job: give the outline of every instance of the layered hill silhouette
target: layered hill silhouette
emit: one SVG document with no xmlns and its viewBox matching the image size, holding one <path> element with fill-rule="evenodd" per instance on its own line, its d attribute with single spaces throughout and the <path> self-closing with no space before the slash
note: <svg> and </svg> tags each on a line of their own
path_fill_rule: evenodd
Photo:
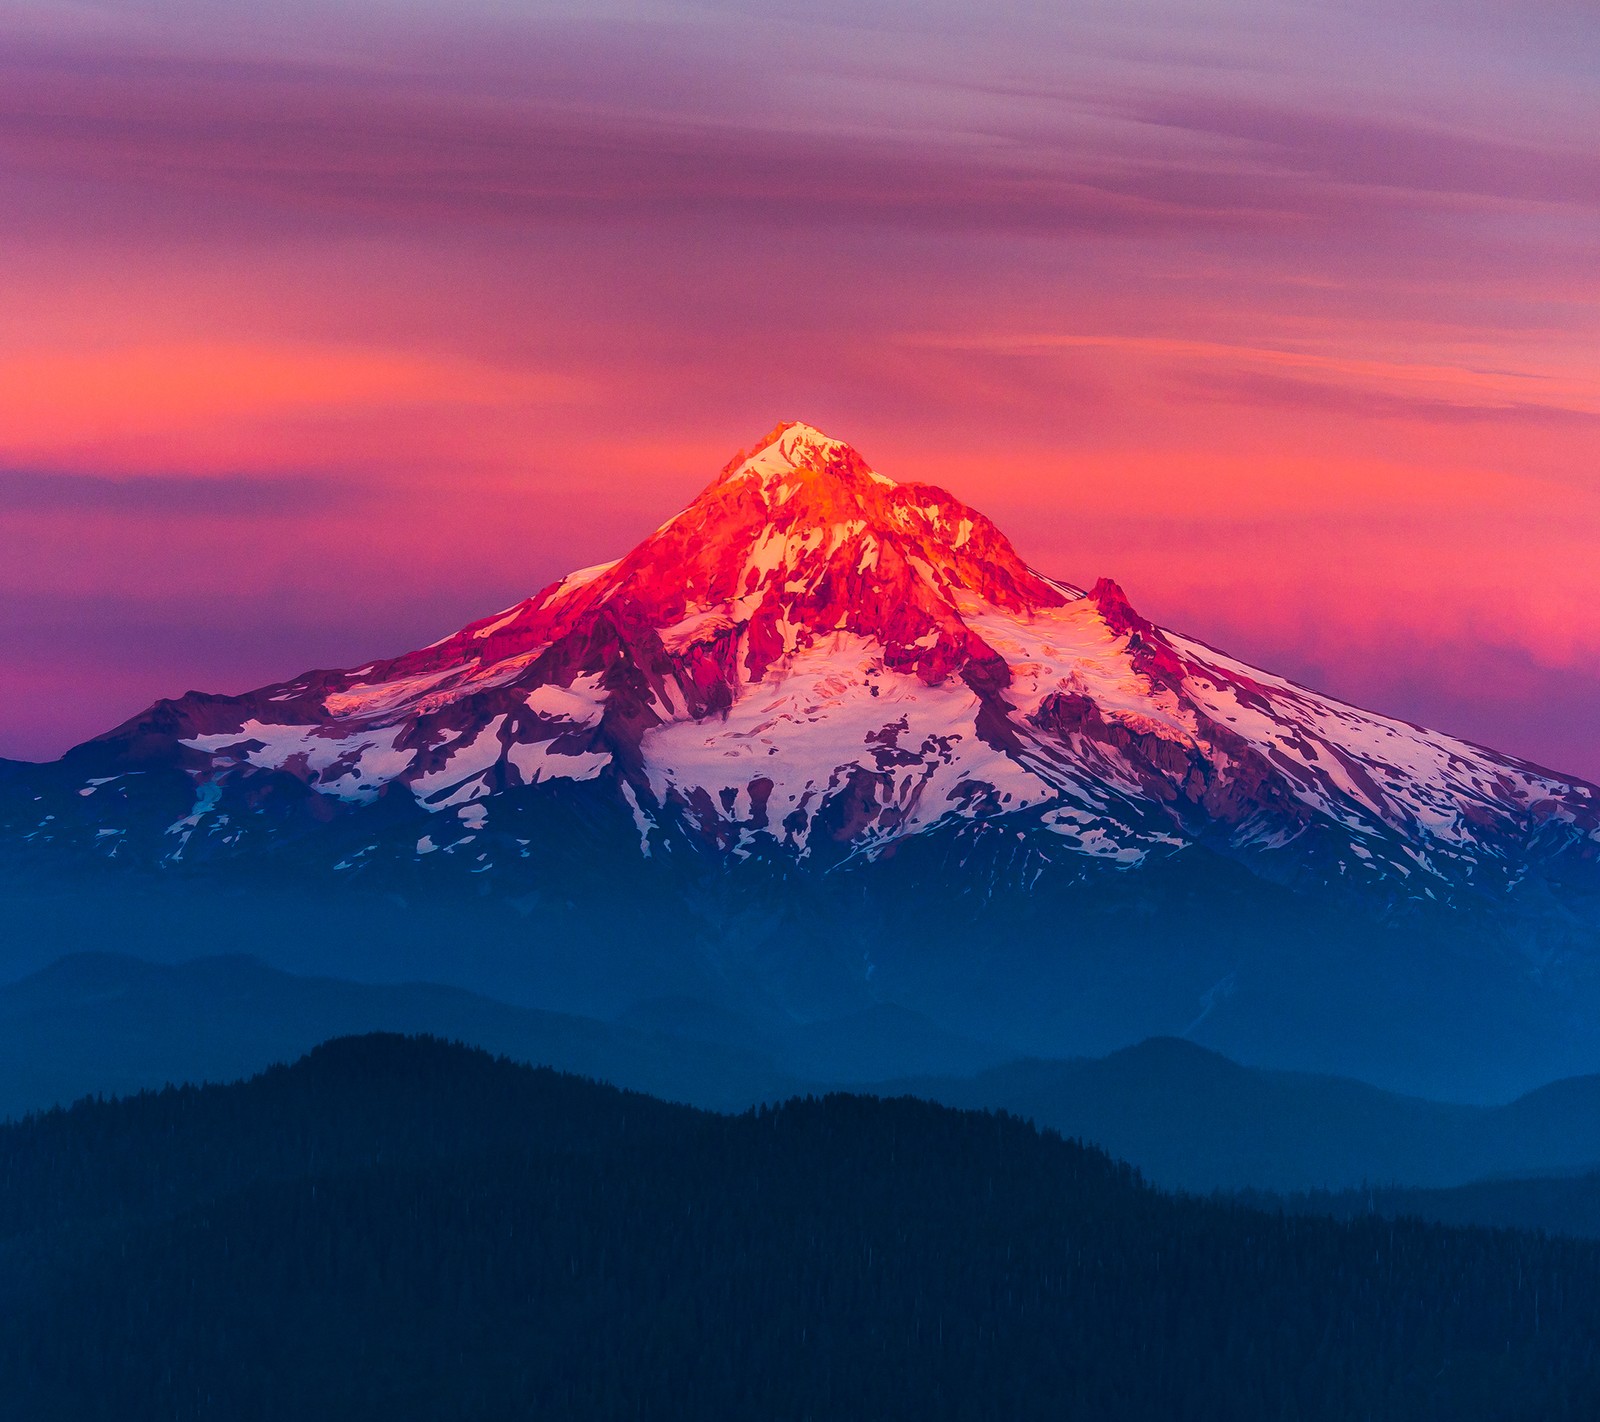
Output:
<svg viewBox="0 0 1600 1422">
<path fill-rule="evenodd" d="M 1159 1038 L 1099 1059 L 991 1063 L 992 1047 L 949 1038 L 902 1010 L 889 1008 L 780 1032 L 694 1003 L 659 999 L 610 1022 L 520 1008 L 436 984 L 371 984 L 289 975 L 237 956 L 161 966 L 114 954 L 75 957 L 0 990 L 0 1115 L 18 1116 L 94 1094 L 127 1093 L 174 1083 L 230 1082 L 298 1056 L 331 1037 L 366 1031 L 424 1032 L 699 1107 L 734 1111 L 808 1091 L 850 1089 L 888 1096 L 908 1094 L 963 1108 L 1003 1110 L 1105 1149 L 1162 1186 L 1205 1192 L 1246 1188 L 1284 1192 L 1363 1186 L 1455 1186 L 1493 1176 L 1538 1175 L 1600 1167 L 1600 1077 L 1563 1081 L 1499 1107 L 1460 1106 L 1395 1095 L 1354 1081 L 1246 1068 L 1190 1043 Z M 970 1074 L 910 1077 L 905 1068 L 932 1059 Z"/>
<path fill-rule="evenodd" d="M 1498 1106 L 1459 1105 L 1396 1095 L 1353 1080 L 1246 1067 L 1180 1039 L 1154 1039 L 1095 1060 L 1017 1062 L 961 1079 L 912 1079 L 881 1085 L 883 1092 L 906 1091 L 957 1107 L 1003 1109 L 1101 1146 L 1164 1186 L 1207 1191 L 1265 1185 L 1278 1190 L 1306 1190 L 1338 1179 L 1348 1186 L 1451 1186 L 1499 1175 L 1543 1176 L 1600 1165 L 1600 1077 L 1566 1079 Z"/>
<path fill-rule="evenodd" d="M 244 1084 L 95 1103 L 0 1128 L 1 1386 L 16 1415 L 42 1419 L 301 1419 L 634 1418 L 942 1418 L 1265 1419 L 1586 1418 L 1600 1405 L 1592 1354 L 1600 1322 L 1600 1252 L 1590 1243 L 1368 1219 L 1338 1222 L 1160 1195 L 1103 1154 L 1040 1133 L 1011 1117 L 836 1095 L 728 1118 L 711 1116 L 434 1042 L 381 1036 L 342 1040 Z"/>
</svg>

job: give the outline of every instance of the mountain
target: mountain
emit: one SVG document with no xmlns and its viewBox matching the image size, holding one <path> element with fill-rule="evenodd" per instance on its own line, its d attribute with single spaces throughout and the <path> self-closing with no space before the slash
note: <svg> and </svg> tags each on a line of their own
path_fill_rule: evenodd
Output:
<svg viewBox="0 0 1600 1422">
<path fill-rule="evenodd" d="M 754 1000 L 802 1019 L 897 1002 L 956 1032 L 1054 1056 L 1180 1032 L 1263 1062 L 1364 1071 L 1400 1085 L 1490 1091 L 1600 1066 L 1600 793 L 1593 786 L 1319 695 L 1149 622 L 1108 578 L 1084 590 L 1029 569 L 990 520 L 937 487 L 887 479 L 848 446 L 799 423 L 781 426 L 621 560 L 580 571 L 421 650 L 343 671 L 315 671 L 238 697 L 191 693 L 153 708 L 47 766 L 0 765 L 0 866 L 25 895 L 42 875 L 85 872 L 352 884 L 375 897 L 437 891 L 519 905 L 530 940 L 590 938 L 620 1001 L 715 988 L 742 1009 Z M 681 963 L 677 982 L 634 983 Z"/>
<path fill-rule="evenodd" d="M 1069 1137 L 1083 1139 L 1134 1165 L 1161 1187 L 1202 1191 L 1252 1188 L 1289 1191 L 1362 1186 L 1457 1187 L 1498 1175 L 1532 1176 L 1600 1167 L 1600 1075 L 1559 1082 L 1500 1106 L 1461 1105 L 1398 1095 L 1349 1079 L 1244 1067 L 1187 1041 L 1156 1038 L 1098 1059 L 1014 1062 L 959 1078 L 913 1078 L 881 1083 L 873 1089 L 889 1094 L 904 1092 L 962 1109 L 1004 1109 Z"/>
<path fill-rule="evenodd" d="M 1112 1160 L 1006 1117 L 837 1095 L 721 1118 L 432 1042 L 379 1036 L 342 1040 L 246 1083 L 94 1103 L 0 1128 L 0 1385 L 15 1416 L 76 1422 L 304 1419 L 657 1418 L 1167 1419 L 1576 1419 L 1595 1415 L 1594 1337 L 1600 1330 L 1600 1252 L 1592 1243 L 1407 1223 L 1303 1218 L 1157 1193 Z"/>
<path fill-rule="evenodd" d="M 547 1066 L 708 1109 L 736 1110 L 815 1086 L 870 1083 L 915 1072 L 961 1073 L 995 1066 L 1004 1058 L 996 1049 L 942 1032 L 904 1009 L 884 1005 L 839 1019 L 811 1023 L 759 1024 L 703 1003 L 661 999 L 640 1003 L 615 1022 L 508 1004 L 437 982 L 370 983 L 284 972 L 237 953 L 163 964 L 105 951 L 70 955 L 16 982 L 0 985 L 0 1119 L 69 1103 L 88 1094 L 124 1094 L 174 1083 L 227 1082 L 293 1059 L 333 1037 L 377 1031 L 427 1034 L 464 1042 L 531 1065 Z"/>
<path fill-rule="evenodd" d="M 287 974 L 240 956 L 209 957 L 169 966 L 104 952 L 74 955 L 16 983 L 0 986 L 0 1120 L 97 1094 L 127 1094 L 172 1083 L 228 1082 L 297 1058 L 329 1038 L 372 1031 L 421 1032 L 461 1041 L 534 1065 L 547 1066 L 713 1109 L 737 1109 L 794 1092 L 802 1082 L 758 1050 L 500 1003 L 444 984 L 372 984 Z M 903 1063 L 926 1059 L 915 1053 L 894 1058 Z"/>
<path fill-rule="evenodd" d="M 850 448 L 804 425 L 787 425 L 731 465 L 691 504 L 619 561 L 573 573 L 525 601 L 418 651 L 347 671 L 315 672 L 235 698 L 194 693 L 157 706 L 65 757 L 81 813 L 38 817 L 25 833 L 107 856 L 175 862 L 267 852 L 291 830 L 268 812 L 281 801 L 294 829 L 375 808 L 411 810 L 414 839 L 392 833 L 326 867 L 358 875 L 376 859 L 446 854 L 481 872 L 519 859 L 518 814 L 543 797 L 511 793 L 588 785 L 627 808 L 645 855 L 683 844 L 735 858 L 786 856 L 814 871 L 883 855 L 903 840 L 940 827 L 1013 838 L 1008 874 L 1023 881 L 1046 865 L 1137 864 L 1206 843 L 1278 881 L 1374 884 L 1397 896 L 1515 896 L 1535 871 L 1552 884 L 1600 856 L 1600 791 L 1455 740 L 1330 701 L 1148 623 L 1108 579 L 1087 593 L 1029 570 L 991 521 L 934 486 L 889 481 Z M 159 793 L 139 776 L 183 787 L 181 816 L 155 827 L 137 812 Z"/>
</svg>

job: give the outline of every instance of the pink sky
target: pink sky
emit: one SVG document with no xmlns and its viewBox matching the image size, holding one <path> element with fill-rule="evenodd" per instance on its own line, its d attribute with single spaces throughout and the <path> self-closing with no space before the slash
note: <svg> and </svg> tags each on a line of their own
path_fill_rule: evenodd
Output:
<svg viewBox="0 0 1600 1422">
<path fill-rule="evenodd" d="M 1600 779 L 1600 70 L 1600 15 L 1580 2 L 966 4 L 561 6 L 467 3 L 11 5 L 0 32 L 0 756 L 49 757 L 168 693 L 228 690 L 415 647 L 638 540 L 779 419 L 805 419 L 851 442 L 888 475 L 938 482 L 995 517 L 1036 567 L 1081 583 L 1114 575 L 1146 614 L 1335 694 Z"/>
</svg>

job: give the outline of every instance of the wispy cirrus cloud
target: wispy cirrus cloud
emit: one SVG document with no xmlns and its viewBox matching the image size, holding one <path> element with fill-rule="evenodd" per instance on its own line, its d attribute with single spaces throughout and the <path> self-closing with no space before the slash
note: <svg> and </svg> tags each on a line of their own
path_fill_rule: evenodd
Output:
<svg viewBox="0 0 1600 1422">
<path fill-rule="evenodd" d="M 340 475 L 268 475 L 228 471 L 212 475 L 111 474 L 74 471 L 0 468 L 0 512 L 54 515 L 108 514 L 171 519 L 189 517 L 303 517 L 310 508 L 325 512 L 371 501 L 382 494 L 370 484 Z"/>
<path fill-rule="evenodd" d="M 252 428 L 315 417 L 385 419 L 397 411 L 447 408 L 468 417 L 493 408 L 583 402 L 593 391 L 576 373 L 520 366 L 513 368 L 447 354 L 307 342 L 171 340 L 158 344 L 114 345 L 104 349 L 25 348 L 0 355 L 0 457 L 18 458 L 77 449 L 114 450 L 240 438 Z"/>
<path fill-rule="evenodd" d="M 0 155 L 14 168 L 138 188 L 149 193 L 240 201 L 343 218 L 456 225 L 717 216 L 771 225 L 859 222 L 1024 232 L 1133 234 L 1280 222 L 1288 218 L 1277 184 L 1218 168 L 1201 173 L 1159 152 L 1113 162 L 1063 139 L 1023 145 L 997 132 L 978 142 L 949 135 L 820 123 L 809 127 L 774 122 L 757 112 L 709 118 L 535 98 L 514 101 L 407 84 L 356 70 L 106 59 L 90 65 L 47 54 L 0 65 Z"/>
<path fill-rule="evenodd" d="M 1203 397 L 1250 406 L 1270 406 L 1290 410 L 1346 415 L 1357 418 L 1504 428 L 1516 426 L 1547 426 L 1600 434 L 1600 411 L 1519 399 L 1500 402 L 1469 398 L 1453 399 L 1381 388 L 1253 371 L 1186 371 L 1181 376 L 1185 388 Z"/>
<path fill-rule="evenodd" d="M 1430 423 L 1515 425 L 1538 424 L 1600 430 L 1600 370 L 1523 371 L 1419 360 L 1404 361 L 1367 355 L 1356 357 L 1309 350 L 1177 338 L 1086 333 L 1011 332 L 905 336 L 906 343 L 933 349 L 972 351 L 1006 357 L 1047 359 L 1053 356 L 1101 352 L 1145 361 L 1202 398 L 1373 418 L 1417 420 Z"/>
<path fill-rule="evenodd" d="M 1359 222 L 1365 209 L 1463 198 L 1600 207 L 1600 154 L 1578 134 L 1485 133 L 1452 117 L 1341 110 L 1315 92 L 1294 103 L 1217 91 L 1217 75 L 1193 61 L 1168 67 L 1094 55 L 1052 86 L 983 79 L 873 42 L 810 67 L 793 62 L 794 34 L 775 48 L 765 84 L 727 53 L 737 36 L 681 25 L 584 26 L 546 16 L 513 33 L 469 23 L 451 46 L 426 59 L 402 44 L 397 55 L 251 58 L 109 47 L 103 39 L 0 45 L 0 155 L 19 169 L 369 219 L 525 222 L 709 214 L 785 223 L 852 220 L 1042 232 L 1155 233 L 1198 225 L 1282 227 L 1286 221 Z M 871 102 L 885 83 L 915 97 L 916 123 Z M 990 37 L 974 49 L 978 74 L 1005 66 Z"/>
<path fill-rule="evenodd" d="M 1236 143 L 1241 160 L 1274 161 L 1290 172 L 1358 188 L 1428 196 L 1569 205 L 1600 210 L 1600 152 L 1581 135 L 1549 136 L 1538 142 L 1472 132 L 1437 121 L 1431 124 L 1280 103 L 1268 104 L 1237 96 L 1165 96 L 1146 100 L 1130 110 L 1141 122 Z"/>
</svg>

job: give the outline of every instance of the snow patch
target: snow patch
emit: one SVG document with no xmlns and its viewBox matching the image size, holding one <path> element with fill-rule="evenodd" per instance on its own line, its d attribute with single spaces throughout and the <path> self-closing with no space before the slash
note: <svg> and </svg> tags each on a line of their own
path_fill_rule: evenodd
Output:
<svg viewBox="0 0 1600 1422">
<path fill-rule="evenodd" d="M 566 721 L 580 727 L 588 728 L 598 724 L 605 711 L 605 693 L 600 673 L 577 677 L 568 687 L 550 684 L 536 687 L 525 696 L 525 704 L 538 715 L 554 720 Z"/>
<path fill-rule="evenodd" d="M 251 718 L 236 732 L 213 733 L 184 739 L 181 744 L 212 754 L 222 760 L 241 761 L 254 767 L 286 771 L 308 781 L 321 793 L 364 804 L 375 798 L 381 785 L 400 774 L 411 765 L 415 752 L 396 746 L 402 728 L 392 727 L 368 730 L 354 735 L 339 727 L 267 724 Z"/>
<path fill-rule="evenodd" d="M 556 779 L 584 781 L 595 779 L 611 763 L 610 752 L 586 750 L 573 753 L 565 753 L 554 749 L 551 741 L 513 743 L 506 750 L 506 759 L 516 767 L 525 786 Z"/>
<path fill-rule="evenodd" d="M 438 769 L 415 777 L 410 781 L 410 789 L 419 801 L 431 800 L 444 790 L 461 785 L 470 778 L 481 774 L 499 761 L 504 749 L 500 740 L 500 732 L 507 718 L 502 713 L 482 727 L 473 738 L 458 745 Z"/>
</svg>

